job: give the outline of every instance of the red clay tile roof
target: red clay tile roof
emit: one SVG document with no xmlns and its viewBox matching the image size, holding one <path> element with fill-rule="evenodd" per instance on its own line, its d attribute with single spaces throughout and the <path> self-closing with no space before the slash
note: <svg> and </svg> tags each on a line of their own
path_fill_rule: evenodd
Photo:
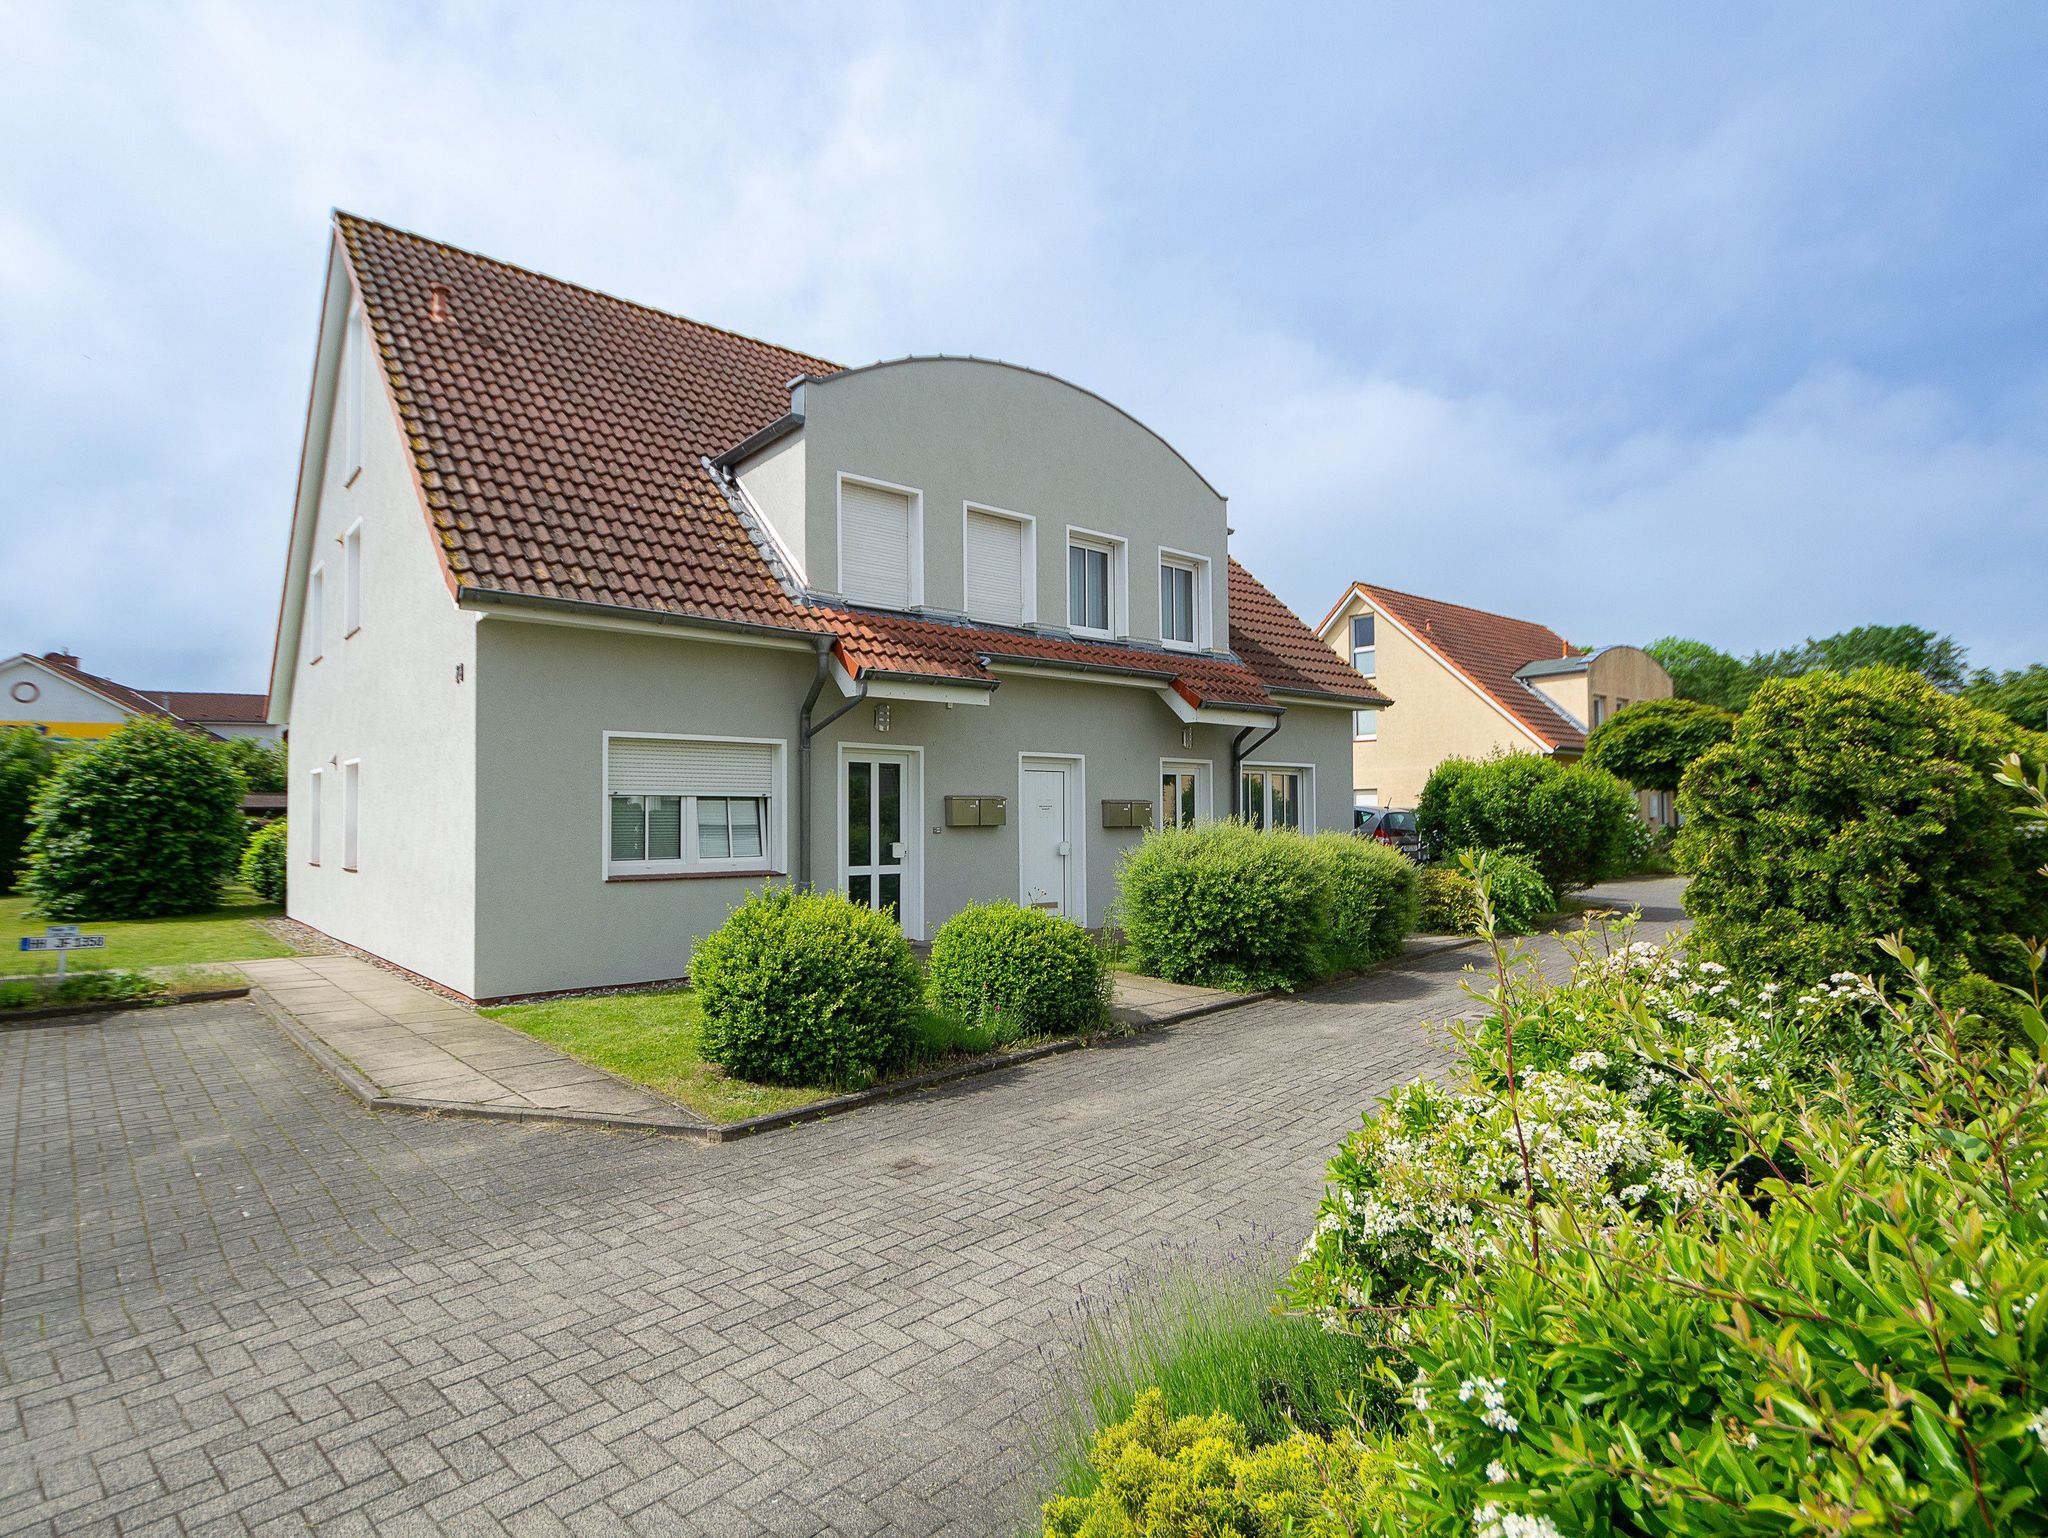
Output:
<svg viewBox="0 0 2048 1538">
<path fill-rule="evenodd" d="M 784 590 L 704 462 L 779 420 L 789 411 L 788 383 L 798 375 L 837 373 L 837 365 L 543 276 L 340 212 L 337 228 L 403 423 L 450 585 L 834 634 L 848 666 L 958 678 L 987 677 L 978 657 L 1001 653 L 1173 674 L 1189 697 L 1224 703 L 1264 703 L 1264 686 L 1372 702 L 1369 688 L 1233 561 L 1231 642 L 1244 663 L 813 606 Z M 444 319 L 434 319 L 436 286 L 443 286 Z"/>
<path fill-rule="evenodd" d="M 267 698 L 264 694 L 190 692 L 146 690 L 136 692 L 161 705 L 172 714 L 189 721 L 262 722 L 266 720 Z"/>
<path fill-rule="evenodd" d="M 140 714 L 175 719 L 175 713 L 141 692 L 98 675 L 94 675 L 53 655 L 45 654 L 32 659 L 72 681 L 98 693 L 117 705 Z"/>
<path fill-rule="evenodd" d="M 1536 690 L 1514 677 L 1516 671 L 1531 662 L 1570 655 L 1571 649 L 1565 639 L 1545 626 L 1360 582 L 1355 587 L 1375 605 L 1441 654 L 1452 666 L 1543 743 L 1560 752 L 1575 754 L 1584 752 L 1586 733 Z"/>
</svg>

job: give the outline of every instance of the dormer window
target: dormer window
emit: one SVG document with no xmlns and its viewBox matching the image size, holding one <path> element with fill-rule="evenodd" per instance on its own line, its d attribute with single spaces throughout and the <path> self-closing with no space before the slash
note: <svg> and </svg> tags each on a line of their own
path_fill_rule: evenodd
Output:
<svg viewBox="0 0 2048 1538">
<path fill-rule="evenodd" d="M 921 496 L 915 489 L 841 475 L 838 541 L 841 594 L 852 603 L 897 610 L 915 607 L 922 602 Z"/>
<path fill-rule="evenodd" d="M 1068 557 L 1068 627 L 1077 634 L 1112 639 L 1119 630 L 1122 580 L 1121 563 L 1123 542 L 1111 538 L 1069 530 Z"/>
<path fill-rule="evenodd" d="M 965 611 L 971 619 L 1004 626 L 1021 626 L 1035 623 L 1035 560 L 1033 519 L 1023 516 L 970 505 L 965 510 L 963 550 Z"/>
<path fill-rule="evenodd" d="M 1160 558 L 1160 639 L 1169 647 L 1197 649 L 1208 645 L 1208 563 L 1201 558 L 1163 549 Z"/>
</svg>

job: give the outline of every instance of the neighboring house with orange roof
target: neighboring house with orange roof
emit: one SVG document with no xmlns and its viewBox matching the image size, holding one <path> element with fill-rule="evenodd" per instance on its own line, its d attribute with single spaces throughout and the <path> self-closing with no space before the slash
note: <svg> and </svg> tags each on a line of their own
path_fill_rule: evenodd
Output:
<svg viewBox="0 0 2048 1538">
<path fill-rule="evenodd" d="M 1317 627 L 1323 642 L 1401 704 L 1395 712 L 1362 709 L 1354 715 L 1353 788 L 1357 807 L 1414 807 L 1431 772 L 1444 760 L 1519 751 L 1575 760 L 1583 753 L 1587 734 L 1608 716 L 1640 700 L 1670 697 L 1672 680 L 1659 663 L 1638 647 L 1621 645 L 1581 650 L 1544 625 L 1355 581 Z M 1646 818 L 1663 825 L 1672 819 L 1669 797 L 1643 792 L 1639 802 Z"/>
<path fill-rule="evenodd" d="M 268 721 L 265 695 L 139 690 L 84 670 L 78 656 L 61 650 L 38 654 L 24 653 L 0 662 L 0 731 L 25 725 L 56 742 L 98 741 L 138 714 L 165 719 L 217 738 L 244 736 L 276 741 L 282 729 Z"/>
<path fill-rule="evenodd" d="M 336 216 L 271 684 L 271 719 L 291 724 L 291 916 L 476 999 L 672 979 L 747 889 L 785 878 L 895 911 L 916 938 L 971 901 L 1010 898 L 1095 925 L 1107 918 L 1116 860 L 1156 818 L 1244 814 L 1272 826 L 1350 826 L 1350 712 L 1388 702 L 1229 556 L 1224 497 L 1160 436 L 1091 391 L 1027 368 L 963 357 L 907 358 L 850 370 L 342 214 Z"/>
</svg>

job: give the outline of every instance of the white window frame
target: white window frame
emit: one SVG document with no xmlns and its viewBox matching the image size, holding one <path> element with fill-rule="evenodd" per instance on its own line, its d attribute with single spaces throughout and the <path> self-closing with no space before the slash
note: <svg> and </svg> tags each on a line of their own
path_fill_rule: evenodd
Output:
<svg viewBox="0 0 2048 1538">
<path fill-rule="evenodd" d="M 325 586 L 324 563 L 314 563 L 309 574 L 306 603 L 305 628 L 310 645 L 310 655 L 306 661 L 309 666 L 318 663 L 324 655 L 325 605 Z"/>
<path fill-rule="evenodd" d="M 1240 784 L 1243 774 L 1253 772 L 1291 772 L 1300 774 L 1303 815 L 1298 831 L 1304 834 L 1317 832 L 1317 806 L 1315 796 L 1315 768 L 1314 764 L 1267 761 L 1247 762 L 1239 764 Z M 1264 788 L 1265 804 L 1261 809 L 1262 830 L 1271 831 L 1271 791 L 1269 781 Z M 1240 816 L 1249 809 L 1240 808 Z"/>
<path fill-rule="evenodd" d="M 1034 626 L 1037 622 L 1037 562 L 1035 517 L 983 503 L 967 501 L 963 503 L 961 526 L 962 576 L 962 610 L 970 619 L 977 618 L 968 608 L 968 529 L 971 517 L 975 513 L 1022 524 L 1021 585 L 1021 625 Z"/>
<path fill-rule="evenodd" d="M 1380 809 L 1379 792 L 1375 787 L 1354 790 L 1354 810 L 1376 810 Z"/>
<path fill-rule="evenodd" d="M 1191 578 L 1192 603 L 1191 610 L 1192 640 L 1184 641 L 1166 637 L 1164 607 L 1159 617 L 1159 628 L 1162 645 L 1172 650 L 1203 651 L 1211 649 L 1213 632 L 1210 610 L 1211 565 L 1208 559 L 1196 553 L 1167 547 L 1159 547 L 1159 563 L 1162 578 L 1167 567 L 1189 571 Z"/>
<path fill-rule="evenodd" d="M 1354 615 L 1347 621 L 1346 632 L 1350 660 L 1354 670 L 1369 678 L 1376 676 L 1377 629 L 1377 611 L 1364 611 Z M 1354 640 L 1356 622 L 1360 619 L 1369 619 L 1373 621 L 1374 645 L 1364 648 L 1357 647 Z M 1359 662 L 1360 653 L 1370 653 L 1371 667 L 1360 667 Z"/>
<path fill-rule="evenodd" d="M 342 762 L 343 787 L 343 852 L 342 869 L 352 873 L 360 870 L 361 797 L 360 792 L 360 758 L 352 758 Z"/>
<path fill-rule="evenodd" d="M 1115 639 L 1128 635 L 1128 541 L 1113 535 L 1068 524 L 1065 545 L 1062 551 L 1062 585 L 1067 595 L 1063 618 L 1070 633 L 1081 638 Z M 1073 624 L 1073 586 L 1071 574 L 1071 550 L 1076 545 L 1103 552 L 1108 556 L 1105 601 L 1107 628 L 1099 629 Z"/>
<path fill-rule="evenodd" d="M 307 832 L 307 850 L 306 863 L 317 868 L 322 862 L 323 823 L 322 819 L 324 782 L 322 768 L 316 767 L 309 772 L 308 813 L 306 820 Z"/>
<path fill-rule="evenodd" d="M 849 893 L 848 849 L 850 816 L 847 781 L 847 761 L 878 756 L 903 757 L 906 761 L 906 782 L 902 788 L 904 841 L 908 850 L 907 870 L 914 864 L 915 879 L 904 875 L 896 922 L 908 939 L 924 939 L 927 877 L 925 829 L 925 766 L 923 746 L 902 743 L 846 742 L 839 744 L 835 765 L 837 824 L 835 831 L 835 866 L 840 894 Z"/>
<path fill-rule="evenodd" d="M 1358 742 L 1378 741 L 1377 721 L 1378 707 L 1368 707 L 1353 710 L 1352 715 L 1353 741 Z M 1371 728 L 1369 732 L 1360 730 L 1361 723 L 1360 717 L 1371 716 Z"/>
<path fill-rule="evenodd" d="M 1163 829 L 1175 825 L 1173 819 L 1177 814 L 1177 809 L 1169 809 L 1165 803 L 1163 782 L 1167 774 L 1191 771 L 1195 774 L 1195 820 L 1198 825 L 1213 819 L 1213 760 L 1163 757 L 1160 761 L 1161 798 L 1158 804 L 1157 828 Z"/>
<path fill-rule="evenodd" d="M 865 602 L 846 594 L 844 579 L 844 487 L 850 483 L 908 496 L 910 502 L 908 536 L 907 609 L 920 609 L 925 605 L 923 506 L 922 489 L 869 476 L 841 471 L 837 473 L 835 485 L 835 510 L 834 569 L 841 596 L 852 602 Z"/>
<path fill-rule="evenodd" d="M 688 734 L 620 729 L 600 733 L 598 765 L 599 795 L 599 878 L 601 882 L 642 877 L 728 876 L 737 879 L 785 874 L 787 800 L 786 739 L 749 737 L 729 734 Z M 763 824 L 764 855 L 705 860 L 696 856 L 698 837 L 695 809 L 696 796 L 682 796 L 682 858 L 675 860 L 614 860 L 611 853 L 612 789 L 609 782 L 610 744 L 615 739 L 771 747 L 771 788 Z"/>
<path fill-rule="evenodd" d="M 353 486 L 362 472 L 367 370 L 367 324 L 361 304 L 352 302 L 345 333 L 342 392 L 343 436 L 342 484 L 345 488 Z"/>
<path fill-rule="evenodd" d="M 342 552 L 344 640 L 351 638 L 362 629 L 362 539 L 363 521 L 358 519 L 341 535 Z"/>
<path fill-rule="evenodd" d="M 1594 694 L 1591 698 L 1591 726 L 1596 728 L 1603 724 L 1608 717 L 1606 695 Z"/>
</svg>

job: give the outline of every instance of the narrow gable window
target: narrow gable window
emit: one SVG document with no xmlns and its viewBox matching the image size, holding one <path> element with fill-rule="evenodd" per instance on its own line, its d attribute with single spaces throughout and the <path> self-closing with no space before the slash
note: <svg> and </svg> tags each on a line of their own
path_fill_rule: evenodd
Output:
<svg viewBox="0 0 2048 1538">
<path fill-rule="evenodd" d="M 971 618 L 993 624 L 1019 626 L 1033 622 L 1031 555 L 1031 525 L 1025 520 L 971 507 L 966 511 L 964 544 L 965 610 Z"/>
<path fill-rule="evenodd" d="M 309 865 L 317 866 L 321 863 L 322 847 L 323 771 L 317 768 L 309 772 L 307 808 L 304 820 L 306 829 L 306 858 Z"/>
<path fill-rule="evenodd" d="M 1360 614 L 1351 620 L 1351 658 L 1354 669 L 1368 678 L 1373 677 L 1376 671 L 1376 627 L 1374 614 Z"/>
<path fill-rule="evenodd" d="M 839 563 L 841 592 L 849 602 L 889 609 L 909 609 L 921 596 L 916 575 L 917 496 L 904 490 L 843 478 L 840 483 Z"/>
<path fill-rule="evenodd" d="M 310 572 L 305 608 L 304 633 L 304 647 L 309 665 L 320 660 L 324 652 L 324 567 L 316 564 Z"/>
<path fill-rule="evenodd" d="M 1358 740 L 1377 740 L 1377 709 L 1370 708 L 1353 711 L 1354 738 Z"/>
<path fill-rule="evenodd" d="M 360 764 L 358 760 L 349 760 L 343 764 L 343 868 L 353 872 L 359 868 L 360 820 Z"/>
<path fill-rule="evenodd" d="M 362 626 L 362 526 L 359 520 L 343 537 L 344 638 L 353 636 Z"/>
<path fill-rule="evenodd" d="M 607 874 L 613 877 L 723 871 L 759 872 L 771 864 L 772 837 L 771 808 L 776 798 L 777 746 L 772 743 L 723 742 L 612 736 L 606 746 Z"/>
</svg>

